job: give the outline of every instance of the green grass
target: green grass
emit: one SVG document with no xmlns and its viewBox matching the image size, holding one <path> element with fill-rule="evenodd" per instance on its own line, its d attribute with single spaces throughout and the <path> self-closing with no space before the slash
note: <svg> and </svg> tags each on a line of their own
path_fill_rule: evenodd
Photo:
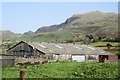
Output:
<svg viewBox="0 0 120 80">
<path fill-rule="evenodd" d="M 23 67 L 18 66 L 10 67 L 4 67 L 3 70 L 2 77 L 5 78 L 19 78 L 19 73 L 20 69 L 24 69 L 27 70 L 27 78 L 115 78 L 119 77 L 118 72 L 118 64 L 117 62 L 113 63 L 104 63 L 84 62 L 79 63 L 77 62 L 57 62 L 55 63 L 51 63 L 40 65 L 35 65 Z"/>
<path fill-rule="evenodd" d="M 33 35 L 35 36 L 31 35 L 30 36 L 26 35 L 28 36 L 24 36 L 14 39 L 19 41 L 23 40 L 27 41 L 40 42 L 55 42 L 56 40 L 59 41 L 63 41 L 69 38 L 70 38 L 70 34 L 71 36 L 70 31 L 64 30 L 66 31 L 62 30 L 64 31 L 51 32 L 38 34 L 39 35 Z"/>
<path fill-rule="evenodd" d="M 112 53 L 116 55 L 120 55 L 120 51 L 116 51 L 112 52 Z"/>
</svg>

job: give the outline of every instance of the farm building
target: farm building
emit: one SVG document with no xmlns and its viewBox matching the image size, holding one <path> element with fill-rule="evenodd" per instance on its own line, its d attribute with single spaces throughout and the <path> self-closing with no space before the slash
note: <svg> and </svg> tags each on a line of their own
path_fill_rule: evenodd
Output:
<svg viewBox="0 0 120 80">
<path fill-rule="evenodd" d="M 13 56 L 7 55 L 0 55 L 0 66 L 11 66 L 15 65 L 15 58 Z"/>
<path fill-rule="evenodd" d="M 80 62 L 85 61 L 91 61 L 100 62 L 104 62 L 104 60 L 118 60 L 118 56 L 116 56 L 112 54 L 101 49 L 97 48 L 87 45 L 71 44 L 64 44 L 56 43 L 58 44 L 52 43 L 44 43 L 32 42 L 28 42 L 22 41 L 20 42 L 7 50 L 8 54 L 13 56 L 24 57 L 34 57 L 32 56 L 37 57 L 47 57 L 48 60 L 54 60 L 52 61 L 63 60 L 67 60 Z"/>
</svg>

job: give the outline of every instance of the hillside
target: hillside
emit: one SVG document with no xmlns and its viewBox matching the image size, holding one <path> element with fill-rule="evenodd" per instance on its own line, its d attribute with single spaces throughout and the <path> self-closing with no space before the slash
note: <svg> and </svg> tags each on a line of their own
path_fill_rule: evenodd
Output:
<svg viewBox="0 0 120 80">
<path fill-rule="evenodd" d="M 24 35 L 33 35 L 35 33 L 32 31 L 28 31 L 24 33 L 22 34 Z"/>
<path fill-rule="evenodd" d="M 115 33 L 117 33 L 118 27 L 118 15 L 115 13 L 107 13 L 96 11 L 92 11 L 94 12 L 90 12 L 81 14 L 76 14 L 67 19 L 65 22 L 61 23 L 62 24 L 48 26 L 40 27 L 35 33 L 50 32 L 59 31 L 64 29 L 65 31 L 66 29 L 76 33 L 77 31 L 77 33 L 86 34 L 90 34 L 103 33 L 107 35 L 109 33 L 110 35 L 112 31 L 113 35 Z"/>
<path fill-rule="evenodd" d="M 44 42 L 42 41 L 49 42 L 67 42 L 65 41 L 69 42 L 74 41 L 75 38 L 76 42 L 81 42 L 79 41 L 83 40 L 86 35 L 91 35 L 95 38 L 102 37 L 100 36 L 107 38 L 105 39 L 110 38 L 108 39 L 113 38 L 119 37 L 118 36 L 118 14 L 110 12 L 104 13 L 106 12 L 94 11 L 92 12 L 82 13 L 82 14 L 80 13 L 72 15 L 70 18 L 66 19 L 66 21 L 60 24 L 56 25 L 52 24 L 54 25 L 40 27 L 39 29 L 34 32 L 28 30 L 28 32 L 25 32 L 22 37 L 16 38 L 16 34 L 10 31 L 6 31 L 6 32 L 4 31 L 2 35 L 3 37 L 3 39 L 14 38 L 15 36 L 15 40 L 21 41 L 19 40 L 31 41 Z"/>
<path fill-rule="evenodd" d="M 18 34 L 13 32 L 9 30 L 1 30 L 0 33 L 0 39 L 3 40 L 7 40 L 15 38 L 21 36 L 21 34 Z"/>
</svg>

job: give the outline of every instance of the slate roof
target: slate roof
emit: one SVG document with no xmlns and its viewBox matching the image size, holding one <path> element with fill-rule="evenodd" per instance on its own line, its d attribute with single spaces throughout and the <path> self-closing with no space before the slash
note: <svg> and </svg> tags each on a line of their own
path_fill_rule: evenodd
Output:
<svg viewBox="0 0 120 80">
<path fill-rule="evenodd" d="M 91 46 L 87 45 L 83 45 L 75 44 L 76 45 L 72 44 L 63 44 L 57 43 L 59 44 L 51 43 L 45 43 L 31 42 L 25 42 L 28 44 L 33 47 L 33 48 L 38 50 L 44 53 L 53 54 L 83 54 L 98 55 L 114 55 L 110 53 L 99 48 L 98 48 Z"/>
<path fill-rule="evenodd" d="M 91 46 L 87 45 L 73 44 L 64 44 L 56 43 L 58 44 L 54 43 L 46 43 L 32 42 L 20 41 L 22 42 L 20 42 L 7 50 L 8 51 L 20 44 L 22 43 L 26 43 L 35 49 L 36 49 L 46 54 L 83 54 L 83 55 L 85 54 L 88 55 L 86 54 L 90 55 L 88 54 L 93 55 L 114 55 L 110 53 L 99 48 L 98 48 Z"/>
</svg>

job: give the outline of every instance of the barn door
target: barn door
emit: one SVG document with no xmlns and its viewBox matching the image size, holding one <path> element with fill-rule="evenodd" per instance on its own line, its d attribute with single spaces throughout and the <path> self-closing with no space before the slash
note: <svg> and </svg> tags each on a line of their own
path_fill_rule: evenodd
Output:
<svg viewBox="0 0 120 80">
<path fill-rule="evenodd" d="M 99 62 L 104 62 L 106 58 L 107 61 L 108 59 L 108 55 L 99 55 Z"/>
<path fill-rule="evenodd" d="M 84 62 L 85 60 L 85 55 L 72 55 L 72 61 L 80 62 Z"/>
</svg>

